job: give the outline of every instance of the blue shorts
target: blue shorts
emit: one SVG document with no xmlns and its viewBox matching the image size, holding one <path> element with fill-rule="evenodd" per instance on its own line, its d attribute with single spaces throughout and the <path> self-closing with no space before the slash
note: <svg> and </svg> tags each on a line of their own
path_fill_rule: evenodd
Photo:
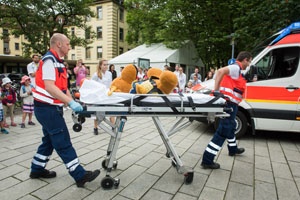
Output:
<svg viewBox="0 0 300 200">
<path fill-rule="evenodd" d="M 0 109 L 0 122 L 4 121 L 3 120 L 3 109 Z"/>
</svg>

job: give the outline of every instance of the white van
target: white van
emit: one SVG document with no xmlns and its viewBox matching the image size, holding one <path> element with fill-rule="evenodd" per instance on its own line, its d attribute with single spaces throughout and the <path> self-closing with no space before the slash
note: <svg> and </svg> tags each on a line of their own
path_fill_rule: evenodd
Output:
<svg viewBox="0 0 300 200">
<path fill-rule="evenodd" d="M 265 48 L 256 56 L 253 59 L 248 71 L 246 71 L 245 76 L 248 81 L 244 95 L 244 100 L 240 103 L 236 119 L 237 123 L 236 137 L 240 137 L 250 130 L 254 134 L 256 130 L 281 131 L 296 132 L 300 132 L 300 69 L 299 65 L 300 51 L 300 22 L 296 22 L 286 28 Z M 252 81 L 254 76 L 257 76 L 257 81 Z M 209 84 L 213 88 L 213 84 Z M 211 119 L 207 119 L 211 122 Z"/>
</svg>

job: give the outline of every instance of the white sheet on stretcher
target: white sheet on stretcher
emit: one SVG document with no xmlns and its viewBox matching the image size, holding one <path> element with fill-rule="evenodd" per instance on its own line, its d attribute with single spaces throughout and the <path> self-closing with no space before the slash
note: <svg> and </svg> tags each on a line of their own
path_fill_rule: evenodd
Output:
<svg viewBox="0 0 300 200">
<path fill-rule="evenodd" d="M 106 86 L 98 82 L 91 80 L 85 80 L 79 90 L 80 94 L 80 101 L 88 104 L 109 105 L 117 104 L 130 99 L 136 96 L 136 94 L 124 93 L 119 92 L 115 92 L 109 97 L 108 94 L 109 89 L 106 88 Z M 184 102 L 188 102 L 188 96 L 191 96 L 195 104 L 204 104 L 216 97 L 214 97 L 209 95 L 196 93 L 184 93 L 182 97 L 178 94 L 172 93 L 166 97 L 171 101 L 180 101 L 182 98 Z M 153 96 L 149 96 L 140 101 L 145 102 L 151 102 L 155 103 L 164 102 L 164 101 L 161 97 Z M 220 98 L 212 104 L 223 104 L 227 101 L 221 98 Z"/>
</svg>

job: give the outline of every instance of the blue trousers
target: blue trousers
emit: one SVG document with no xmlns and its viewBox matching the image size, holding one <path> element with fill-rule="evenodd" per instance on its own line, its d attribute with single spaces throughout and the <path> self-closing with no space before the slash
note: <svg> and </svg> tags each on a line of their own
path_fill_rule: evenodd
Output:
<svg viewBox="0 0 300 200">
<path fill-rule="evenodd" d="M 43 171 L 54 149 L 63 161 L 69 171 L 69 174 L 73 177 L 75 181 L 79 180 L 84 177 L 85 172 L 84 168 L 80 164 L 79 160 L 71 142 L 69 132 L 66 125 L 65 121 L 63 117 L 63 112 L 62 107 L 44 104 L 43 103 L 35 102 L 34 112 L 37 119 L 42 126 L 43 136 L 42 140 L 42 144 L 39 146 L 36 154 L 33 158 L 31 168 L 32 172 L 36 172 Z"/>
<path fill-rule="evenodd" d="M 216 156 L 218 152 L 221 148 L 225 140 L 226 139 L 227 139 L 228 145 L 228 149 L 230 153 L 235 153 L 237 149 L 236 139 L 235 137 L 236 123 L 235 119 L 238 107 L 237 104 L 232 103 L 228 103 L 227 106 L 228 108 L 232 108 L 233 111 L 227 113 L 231 115 L 230 116 L 225 118 L 221 118 L 220 121 L 219 125 L 212 139 L 207 146 L 205 150 L 203 155 L 202 162 L 204 164 L 212 164 L 215 156 Z"/>
</svg>

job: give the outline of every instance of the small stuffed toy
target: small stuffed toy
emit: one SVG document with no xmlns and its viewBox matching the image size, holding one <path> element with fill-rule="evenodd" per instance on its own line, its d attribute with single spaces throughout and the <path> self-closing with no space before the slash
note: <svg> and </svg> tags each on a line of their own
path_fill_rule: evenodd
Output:
<svg viewBox="0 0 300 200">
<path fill-rule="evenodd" d="M 122 92 L 127 93 L 130 91 L 132 84 L 133 81 L 136 80 L 137 74 L 137 68 L 132 64 L 128 64 L 130 65 L 125 66 L 121 73 L 121 76 L 114 79 L 112 82 L 110 87 L 110 91 L 108 92 L 108 96 L 111 96 L 113 92 Z"/>
</svg>

